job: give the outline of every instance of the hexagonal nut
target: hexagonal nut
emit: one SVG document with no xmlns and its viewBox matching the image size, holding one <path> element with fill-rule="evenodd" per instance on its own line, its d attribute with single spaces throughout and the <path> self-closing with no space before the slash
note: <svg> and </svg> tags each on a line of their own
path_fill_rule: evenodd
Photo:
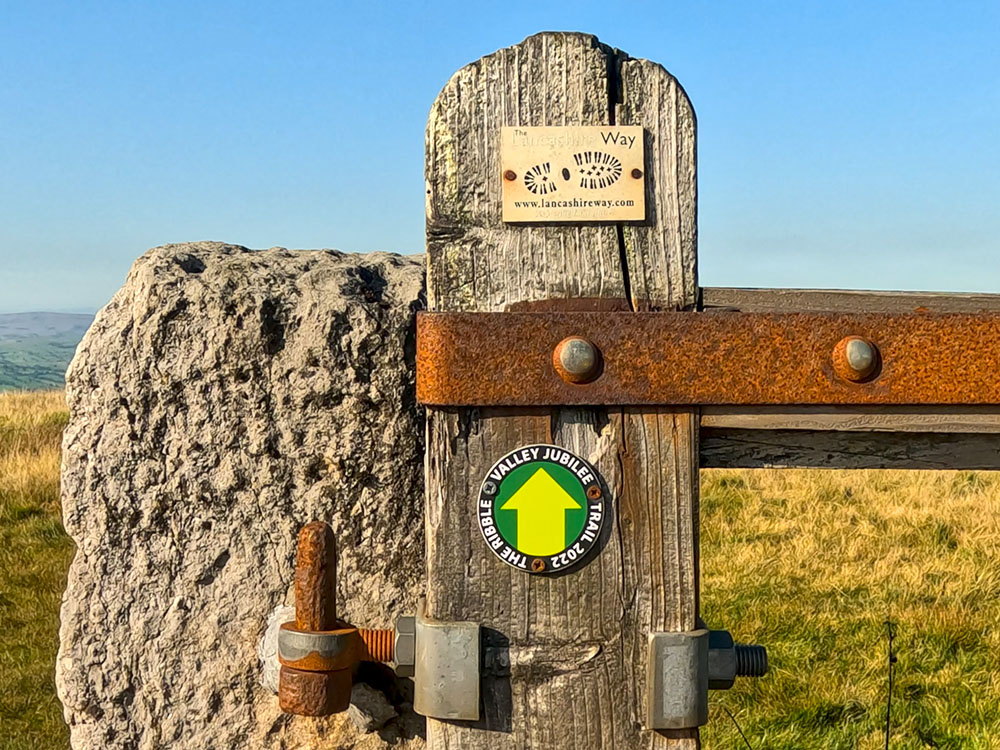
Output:
<svg viewBox="0 0 1000 750">
<path fill-rule="evenodd" d="M 718 690 L 723 690 L 731 688 L 735 680 L 737 662 L 734 642 L 730 633 L 724 630 L 712 630 L 709 634 L 709 651 L 708 655 L 709 689 Z"/>
<path fill-rule="evenodd" d="M 410 677 L 414 676 L 415 656 L 415 616 L 402 616 L 397 619 L 394 634 L 394 663 L 396 675 L 403 677 Z"/>
</svg>

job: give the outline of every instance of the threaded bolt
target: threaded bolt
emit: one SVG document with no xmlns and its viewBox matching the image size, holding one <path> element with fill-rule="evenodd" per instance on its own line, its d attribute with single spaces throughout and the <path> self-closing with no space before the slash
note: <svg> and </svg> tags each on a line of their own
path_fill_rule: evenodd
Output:
<svg viewBox="0 0 1000 750">
<path fill-rule="evenodd" d="M 768 669 L 767 651 L 764 646 L 738 643 L 734 645 L 736 660 L 736 676 L 759 677 L 766 675 Z"/>
<path fill-rule="evenodd" d="M 395 632 L 391 629 L 371 629 L 359 628 L 358 632 L 367 649 L 368 657 L 364 661 L 391 662 L 394 657 L 394 646 Z"/>
</svg>

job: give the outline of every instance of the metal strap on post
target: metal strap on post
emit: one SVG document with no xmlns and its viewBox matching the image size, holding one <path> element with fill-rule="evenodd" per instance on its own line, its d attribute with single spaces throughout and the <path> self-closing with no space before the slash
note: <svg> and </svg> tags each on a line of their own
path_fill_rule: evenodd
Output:
<svg viewBox="0 0 1000 750">
<path fill-rule="evenodd" d="M 417 396 L 424 405 L 456 406 L 845 404 L 1000 404 L 1000 313 L 935 313 L 876 314 L 683 312 L 669 313 L 567 312 L 423 313 L 418 318 L 417 357 Z M 583 378 L 562 368 L 558 349 L 569 340 L 591 344 L 595 371 Z"/>
</svg>

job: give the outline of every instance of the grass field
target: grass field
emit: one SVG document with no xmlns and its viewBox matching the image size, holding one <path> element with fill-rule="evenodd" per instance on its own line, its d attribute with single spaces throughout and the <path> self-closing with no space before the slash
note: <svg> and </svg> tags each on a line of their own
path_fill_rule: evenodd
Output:
<svg viewBox="0 0 1000 750">
<path fill-rule="evenodd" d="M 754 748 L 882 749 L 888 679 L 886 619 L 896 622 L 896 665 L 891 748 L 1000 748 L 1000 477 L 987 473 L 874 471 L 711 471 L 702 472 L 703 616 L 710 625 L 728 627 L 738 639 L 767 644 L 772 670 L 767 677 L 712 696 L 711 726 L 704 732 L 706 749 L 745 747 L 724 709 L 735 715 Z"/>
<path fill-rule="evenodd" d="M 73 547 L 59 520 L 59 444 L 67 416 L 63 391 L 27 393 L 0 393 L 0 750 L 43 750 L 68 747 L 68 732 L 62 720 L 61 708 L 55 694 L 53 672 L 57 645 L 58 608 Z"/>
<path fill-rule="evenodd" d="M 710 626 L 729 628 L 738 639 L 766 644 L 773 669 L 763 680 L 743 681 L 730 691 L 712 693 L 711 722 L 703 731 L 705 750 L 746 749 L 728 713 L 737 719 L 754 750 L 873 750 L 883 747 L 887 680 L 886 619 L 896 622 L 896 682 L 893 694 L 892 749 L 1000 748 L 1000 475 L 952 472 L 711 471 L 702 473 L 702 570 L 703 616 Z M 58 437 L 67 417 L 61 392 L 0 395 L 0 750 L 66 749 L 67 735 L 53 688 L 52 672 L 56 648 L 58 604 L 73 546 L 58 523 Z"/>
</svg>

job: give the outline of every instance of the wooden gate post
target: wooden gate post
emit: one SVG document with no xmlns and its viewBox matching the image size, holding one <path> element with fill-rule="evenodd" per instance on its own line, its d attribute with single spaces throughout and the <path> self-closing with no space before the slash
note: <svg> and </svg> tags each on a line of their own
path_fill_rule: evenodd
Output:
<svg viewBox="0 0 1000 750">
<path fill-rule="evenodd" d="M 483 718 L 476 723 L 427 720 L 430 749 L 697 748 L 698 731 L 656 732 L 644 730 L 647 638 L 650 631 L 693 631 L 698 613 L 698 415 L 694 408 L 573 408 L 429 408 L 426 474 L 427 616 L 443 620 L 474 620 L 484 626 Z M 679 83 L 657 63 L 632 59 L 582 33 L 541 33 L 466 66 L 453 76 L 432 106 L 426 134 L 427 234 L 429 309 L 435 311 L 504 311 L 512 305 L 548 300 L 607 299 L 607 309 L 666 310 L 693 309 L 697 298 L 696 250 L 695 116 Z M 645 129 L 646 219 L 639 224 L 506 225 L 501 219 L 501 126 L 638 125 Z M 493 462 L 512 449 L 535 443 L 553 443 L 586 458 L 601 472 L 611 493 L 600 553 L 587 564 L 558 577 L 532 576 L 507 566 L 488 551 L 478 528 L 476 506 L 480 484 Z M 504 347 L 500 339 L 482 345 Z"/>
</svg>

